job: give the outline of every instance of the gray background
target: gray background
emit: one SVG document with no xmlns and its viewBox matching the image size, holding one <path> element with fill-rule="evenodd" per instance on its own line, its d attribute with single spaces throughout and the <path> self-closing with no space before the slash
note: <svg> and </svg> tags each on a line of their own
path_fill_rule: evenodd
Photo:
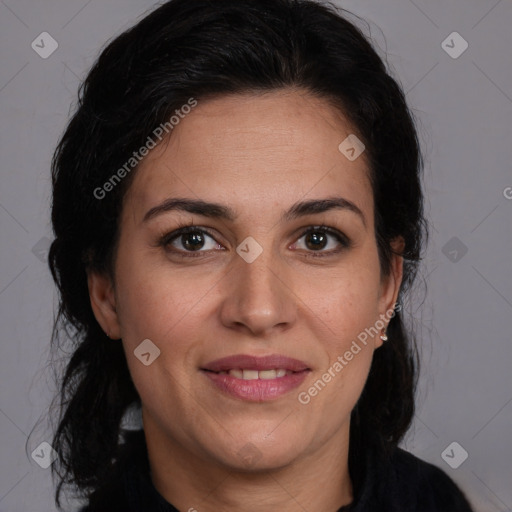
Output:
<svg viewBox="0 0 512 512">
<path fill-rule="evenodd" d="M 416 115 L 426 159 L 425 180 L 428 212 L 432 223 L 432 237 L 422 275 L 428 285 L 426 296 L 422 286 L 407 308 L 408 317 L 421 335 L 423 368 L 415 422 L 404 444 L 410 451 L 444 469 L 468 493 L 477 511 L 512 510 L 512 395 L 510 325 L 512 315 L 511 228 L 512 203 L 511 140 L 512 102 L 512 3 L 508 0 L 367 0 L 363 2 L 352 0 L 337 3 L 369 21 L 374 41 L 401 82 Z M 0 197 L 1 254 L 0 287 L 1 342 L 0 433 L 0 512 L 54 512 L 50 469 L 41 469 L 29 455 L 40 442 L 50 440 L 48 423 L 39 421 L 47 411 L 53 390 L 48 361 L 50 331 L 57 297 L 44 260 L 51 235 L 49 216 L 51 154 L 66 123 L 80 81 L 107 40 L 127 28 L 155 5 L 152 0 L 0 0 L 0 150 L 1 154 Z M 58 48 L 47 60 L 40 57 L 30 45 L 45 30 L 58 41 Z M 468 452 L 468 459 L 453 470 L 440 455 L 454 440 Z M 458 58 L 451 58 L 441 44 L 455 30 L 470 44 Z M 460 41 L 447 39 L 452 52 L 461 49 Z M 458 447 L 449 454 L 452 461 L 458 461 L 462 450 Z M 37 425 L 26 451 L 27 434 Z"/>
</svg>

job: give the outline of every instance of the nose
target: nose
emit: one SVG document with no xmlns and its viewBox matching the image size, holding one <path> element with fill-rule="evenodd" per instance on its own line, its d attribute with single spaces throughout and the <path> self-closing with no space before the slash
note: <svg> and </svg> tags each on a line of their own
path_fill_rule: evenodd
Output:
<svg viewBox="0 0 512 512">
<path fill-rule="evenodd" d="M 231 329 L 258 337 L 266 337 L 277 331 L 281 332 L 290 328 L 296 320 L 297 314 L 296 298 L 294 294 L 290 273 L 286 271 L 286 265 L 270 250 L 264 250 L 255 260 L 249 263 L 237 255 L 233 264 L 235 266 L 227 276 L 223 293 L 223 299 L 220 309 L 221 324 Z"/>
</svg>

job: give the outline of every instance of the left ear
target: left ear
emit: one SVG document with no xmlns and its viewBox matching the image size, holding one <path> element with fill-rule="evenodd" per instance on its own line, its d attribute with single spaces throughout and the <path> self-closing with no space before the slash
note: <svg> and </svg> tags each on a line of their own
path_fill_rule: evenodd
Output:
<svg viewBox="0 0 512 512">
<path fill-rule="evenodd" d="M 393 311 L 395 306 L 402 281 L 403 273 L 403 251 L 405 244 L 403 237 L 399 236 L 390 242 L 392 253 L 390 259 L 390 266 L 388 274 L 382 276 L 379 292 L 379 315 L 386 315 L 387 318 L 390 318 L 388 312 Z M 376 343 L 376 348 L 382 345 L 383 342 L 377 336 Z M 390 320 L 386 320 L 386 329 Z"/>
<path fill-rule="evenodd" d="M 96 319 L 104 331 L 112 340 L 121 339 L 121 332 L 116 305 L 114 286 L 111 278 L 104 273 L 93 271 L 87 271 L 89 293 L 91 306 Z"/>
</svg>

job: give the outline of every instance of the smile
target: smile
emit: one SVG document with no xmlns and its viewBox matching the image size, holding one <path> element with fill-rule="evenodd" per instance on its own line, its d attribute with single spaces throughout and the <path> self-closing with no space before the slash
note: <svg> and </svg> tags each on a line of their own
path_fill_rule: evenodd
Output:
<svg viewBox="0 0 512 512">
<path fill-rule="evenodd" d="M 210 384 L 223 395 L 246 401 L 259 402 L 275 400 L 287 394 L 300 385 L 311 371 L 308 365 L 302 361 L 282 355 L 273 354 L 265 356 L 256 356 L 240 354 L 230 356 L 213 361 L 200 368 L 201 372 L 207 377 Z"/>
<path fill-rule="evenodd" d="M 261 371 L 249 369 L 232 369 L 228 371 L 217 372 L 221 375 L 226 374 L 239 379 L 248 380 L 257 380 L 255 379 L 267 380 L 284 377 L 285 376 L 294 373 L 290 370 L 280 368 L 278 369 L 261 370 Z"/>
</svg>

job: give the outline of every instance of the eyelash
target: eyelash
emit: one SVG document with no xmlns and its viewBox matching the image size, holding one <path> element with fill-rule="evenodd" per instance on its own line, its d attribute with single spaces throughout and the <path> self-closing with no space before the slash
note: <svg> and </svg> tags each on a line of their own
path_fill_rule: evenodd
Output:
<svg viewBox="0 0 512 512">
<path fill-rule="evenodd" d="M 341 245 L 343 249 L 339 249 L 328 251 L 313 251 L 304 255 L 307 257 L 319 258 L 333 256 L 346 249 L 349 249 L 352 245 L 350 241 L 344 234 L 337 230 L 323 225 L 309 227 L 303 231 L 298 240 L 311 233 L 317 233 L 319 232 L 333 236 Z M 216 239 L 208 229 L 193 225 L 183 225 L 177 229 L 160 237 L 157 245 L 166 248 L 172 242 L 182 235 L 192 233 L 197 233 L 206 234 L 214 240 Z M 202 257 L 206 251 L 182 251 L 173 249 L 169 251 L 183 258 L 189 258 Z"/>
</svg>

